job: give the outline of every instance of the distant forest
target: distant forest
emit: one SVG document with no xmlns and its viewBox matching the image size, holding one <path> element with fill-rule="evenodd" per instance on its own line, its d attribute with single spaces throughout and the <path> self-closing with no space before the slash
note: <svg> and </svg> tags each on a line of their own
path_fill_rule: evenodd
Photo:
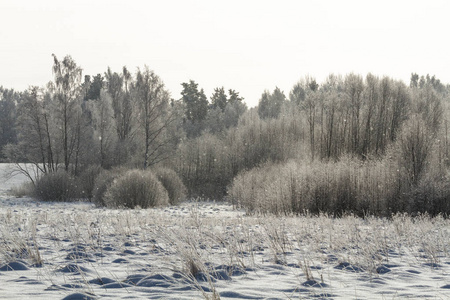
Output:
<svg viewBox="0 0 450 300">
<path fill-rule="evenodd" d="M 450 211 L 449 152 L 448 122 L 449 118 L 450 86 L 441 82 L 435 76 L 412 74 L 408 85 L 395 79 L 366 74 L 329 75 L 323 83 L 306 76 L 296 83 L 287 94 L 278 88 L 263 91 L 257 107 L 249 109 L 238 92 L 229 87 L 217 87 L 209 98 L 195 81 L 180 83 L 183 89 L 180 95 L 170 95 L 161 78 L 146 66 L 133 73 L 126 68 L 114 71 L 108 68 L 104 74 L 82 76 L 82 70 L 70 56 L 59 59 L 53 54 L 53 80 L 45 87 L 31 87 L 25 91 L 16 91 L 0 87 L 0 136 L 1 160 L 5 162 L 34 164 L 40 169 L 41 177 L 63 172 L 75 180 L 91 176 L 93 181 L 102 170 L 110 171 L 128 169 L 153 170 L 164 168 L 174 171 L 186 186 L 189 198 L 227 200 L 251 213 L 297 214 L 314 213 L 345 214 L 389 216 L 394 213 L 423 213 L 447 215 Z M 82 188 L 87 198 L 93 197 L 95 184 Z"/>
</svg>

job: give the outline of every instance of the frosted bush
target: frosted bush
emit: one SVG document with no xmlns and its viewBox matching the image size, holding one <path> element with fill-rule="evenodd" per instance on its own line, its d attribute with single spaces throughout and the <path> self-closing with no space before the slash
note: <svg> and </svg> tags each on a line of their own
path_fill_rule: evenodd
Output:
<svg viewBox="0 0 450 300">
<path fill-rule="evenodd" d="M 171 169 L 165 168 L 160 168 L 155 170 L 155 173 L 158 179 L 167 191 L 169 199 L 169 203 L 172 205 L 178 204 L 186 198 L 186 188 L 182 181 L 176 172 Z"/>
<path fill-rule="evenodd" d="M 64 171 L 59 171 L 57 172 L 47 173 L 40 178 L 36 183 L 34 191 L 34 196 L 38 199 L 44 201 L 67 201 L 72 200 L 77 197 L 77 187 L 75 183 L 75 179 L 71 175 Z"/>
<path fill-rule="evenodd" d="M 130 170 L 114 180 L 109 188 L 107 188 L 104 198 L 104 204 L 108 207 L 117 207 L 134 208 L 138 207 L 145 208 L 166 205 L 169 203 L 169 197 L 165 188 L 153 173 L 149 171 L 135 170 Z"/>
</svg>

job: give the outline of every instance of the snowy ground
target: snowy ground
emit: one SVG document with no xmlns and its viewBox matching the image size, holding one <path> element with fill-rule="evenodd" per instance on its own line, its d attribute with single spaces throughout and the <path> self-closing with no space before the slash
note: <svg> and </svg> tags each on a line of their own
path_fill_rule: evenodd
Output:
<svg viewBox="0 0 450 300">
<path fill-rule="evenodd" d="M 7 195 L 7 189 L 23 180 L 19 178 L 0 185 L 0 299 L 244 299 L 316 299 L 320 298 L 341 299 L 450 299 L 450 221 L 442 218 L 429 219 L 425 217 L 412 219 L 404 216 L 397 216 L 390 220 L 376 218 L 362 219 L 351 217 L 336 219 L 325 217 L 294 217 L 248 216 L 225 203 L 185 203 L 176 207 L 141 210 L 114 210 L 95 208 L 91 203 L 44 203 L 25 198 L 14 198 Z"/>
</svg>

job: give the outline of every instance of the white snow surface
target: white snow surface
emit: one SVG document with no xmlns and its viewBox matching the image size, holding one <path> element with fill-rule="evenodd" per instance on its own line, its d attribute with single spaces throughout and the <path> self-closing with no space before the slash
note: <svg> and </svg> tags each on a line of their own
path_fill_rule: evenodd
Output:
<svg viewBox="0 0 450 300">
<path fill-rule="evenodd" d="M 225 202 L 186 202 L 178 206 L 151 209 L 117 210 L 98 208 L 88 202 L 46 203 L 27 198 L 14 198 L 6 192 L 25 178 L 0 184 L 0 299 L 423 299 L 450 299 L 450 221 L 444 218 L 395 216 L 391 219 L 317 216 L 288 216 L 282 217 L 248 215 Z"/>
</svg>

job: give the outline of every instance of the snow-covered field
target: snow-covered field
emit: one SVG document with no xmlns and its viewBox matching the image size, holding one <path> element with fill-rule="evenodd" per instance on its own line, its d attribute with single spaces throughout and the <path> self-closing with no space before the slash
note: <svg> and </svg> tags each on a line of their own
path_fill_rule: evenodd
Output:
<svg viewBox="0 0 450 300">
<path fill-rule="evenodd" d="M 18 178 L 0 184 L 0 299 L 274 299 L 315 299 L 319 298 L 342 299 L 450 299 L 450 220 L 436 218 L 396 216 L 390 220 L 375 218 L 361 219 L 349 216 L 341 219 L 326 217 L 297 217 L 247 216 L 226 203 L 190 202 L 174 207 L 140 210 L 116 210 L 97 208 L 90 203 L 44 203 L 25 198 L 15 198 L 7 195 L 7 190 L 25 179 Z"/>
</svg>

